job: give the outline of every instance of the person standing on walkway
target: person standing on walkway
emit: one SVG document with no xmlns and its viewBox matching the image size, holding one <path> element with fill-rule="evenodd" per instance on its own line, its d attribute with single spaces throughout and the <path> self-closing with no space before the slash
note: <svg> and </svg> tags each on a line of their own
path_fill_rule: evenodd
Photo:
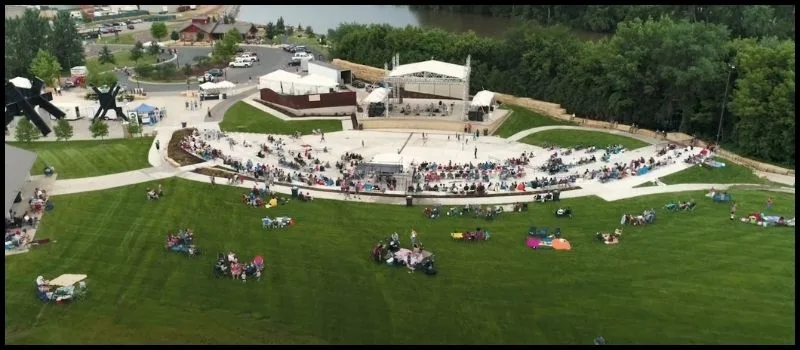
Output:
<svg viewBox="0 0 800 350">
<path fill-rule="evenodd" d="M 207 118 L 212 118 L 212 115 L 210 111 L 210 107 L 208 107 L 207 112 Z"/>
<path fill-rule="evenodd" d="M 185 109 L 188 110 L 189 110 L 189 101 L 187 101 L 189 100 L 185 101 Z"/>
<path fill-rule="evenodd" d="M 160 151 L 160 141 L 158 140 L 156 140 L 155 145 L 156 150 L 159 151 Z"/>
<path fill-rule="evenodd" d="M 737 206 L 736 202 L 732 202 L 730 210 L 730 220 L 733 221 L 735 220 L 736 210 L 737 210 Z"/>
<path fill-rule="evenodd" d="M 478 149 L 477 151 L 477 146 L 475 146 L 474 151 L 474 159 L 477 159 L 477 153 Z"/>
<path fill-rule="evenodd" d="M 210 177 L 210 182 L 212 187 L 216 186 L 215 185 L 215 177 L 216 176 L 212 175 Z"/>
</svg>

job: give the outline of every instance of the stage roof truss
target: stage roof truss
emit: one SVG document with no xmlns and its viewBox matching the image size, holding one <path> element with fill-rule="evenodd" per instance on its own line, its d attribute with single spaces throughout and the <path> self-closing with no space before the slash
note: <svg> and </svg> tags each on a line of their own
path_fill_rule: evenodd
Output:
<svg viewBox="0 0 800 350">
<path fill-rule="evenodd" d="M 400 82 L 418 84 L 460 84 L 465 82 L 465 80 L 460 78 L 429 72 L 416 72 L 410 74 L 395 76 L 390 76 L 386 78 L 387 81 L 392 82 Z"/>
</svg>

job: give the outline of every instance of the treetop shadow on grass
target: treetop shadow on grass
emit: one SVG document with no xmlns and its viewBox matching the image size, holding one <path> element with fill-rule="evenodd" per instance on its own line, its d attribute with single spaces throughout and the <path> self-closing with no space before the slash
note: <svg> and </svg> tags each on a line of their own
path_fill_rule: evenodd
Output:
<svg viewBox="0 0 800 350">
<path fill-rule="evenodd" d="M 562 125 L 575 126 L 577 124 L 552 118 L 541 114 L 521 106 L 510 104 L 503 104 L 501 108 L 509 110 L 513 112 L 493 134 L 499 137 L 507 138 L 521 131 L 543 126 Z"/>
<path fill-rule="evenodd" d="M 562 147 L 575 147 L 580 145 L 585 147 L 592 146 L 599 148 L 604 148 L 609 146 L 618 144 L 624 146 L 627 150 L 632 150 L 651 145 L 645 142 L 629 136 L 599 131 L 564 129 L 554 129 L 552 130 L 546 130 L 529 135 L 523 138 L 520 142 L 533 145 L 542 146 L 556 145 Z"/>
<path fill-rule="evenodd" d="M 759 177 L 750 169 L 722 158 L 712 157 L 712 160 L 725 163 L 727 166 L 720 168 L 712 168 L 705 166 L 696 165 L 680 171 L 660 178 L 660 181 L 668 185 L 679 184 L 704 183 L 729 184 L 769 184 L 772 182 Z"/>
<path fill-rule="evenodd" d="M 36 152 L 37 159 L 31 172 L 35 175 L 41 174 L 45 166 L 54 166 L 59 179 L 68 179 L 98 176 L 118 173 L 151 167 L 148 161 L 148 153 L 153 141 L 153 137 L 136 137 L 138 138 L 101 140 L 55 141 L 46 141 L 25 143 L 15 142 L 9 142 L 9 144 Z"/>
<path fill-rule="evenodd" d="M 295 202 L 269 209 L 250 207 L 240 201 L 243 189 L 173 178 L 108 190 L 53 197 L 59 205 L 44 217 L 37 235 L 59 241 L 6 260 L 6 343 L 188 343 L 473 344 L 588 343 L 600 334 L 614 344 L 701 343 L 788 343 L 794 340 L 794 229 L 761 227 L 728 221 L 728 206 L 704 198 L 702 191 L 665 194 L 607 203 L 595 197 L 531 204 L 525 213 L 504 213 L 491 222 L 467 218 L 423 219 L 422 208 L 321 200 Z M 370 261 L 369 250 L 378 241 L 397 231 L 405 247 L 412 225 L 428 250 L 435 253 L 439 275 L 432 277 Z M 31 285 L 37 274 L 50 278 L 65 273 L 89 274 L 88 300 L 71 305 L 41 305 Z M 216 252 L 236 251 L 241 260 L 263 255 L 267 266 L 261 282 L 213 278 L 211 270 Z M 594 232 L 616 229 L 620 214 L 655 207 L 659 214 L 655 225 L 627 228 L 619 246 L 609 247 L 594 240 Z M 560 228 L 573 247 L 571 252 L 535 251 L 523 247 L 527 231 L 530 226 Z M 790 213 L 794 195 L 756 191 L 730 191 L 743 213 L 762 210 L 767 196 L 775 197 L 775 213 Z M 191 226 L 203 255 L 192 259 L 164 251 L 165 233 Z M 448 233 L 479 226 L 494 232 L 491 241 L 477 246 L 454 243 Z M 264 231 L 261 227 L 262 216 L 291 216 L 298 223 L 289 229 Z M 699 204 L 694 212 L 670 213 L 659 210 L 666 202 L 696 198 Z M 162 183 L 168 195 L 157 201 L 145 201 L 143 191 Z M 562 204 L 571 206 L 576 216 L 568 220 L 554 218 L 553 211 Z M 94 213 L 91 225 L 86 225 L 86 212 Z M 559 296 L 533 298 L 531 292 Z"/>
<path fill-rule="evenodd" d="M 318 129 L 327 132 L 342 131 L 342 125 L 341 120 L 314 120 L 292 121 L 285 121 L 246 103 L 240 100 L 225 112 L 223 121 L 220 123 L 220 127 L 223 131 L 232 132 L 240 132 L 290 135 L 296 132 L 304 134 L 311 134 L 313 130 Z"/>
</svg>

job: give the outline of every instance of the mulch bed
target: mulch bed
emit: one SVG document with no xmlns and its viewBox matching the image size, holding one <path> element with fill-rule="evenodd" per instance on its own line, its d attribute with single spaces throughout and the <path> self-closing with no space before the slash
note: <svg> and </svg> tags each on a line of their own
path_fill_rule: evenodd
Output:
<svg viewBox="0 0 800 350">
<path fill-rule="evenodd" d="M 192 165 L 202 163 L 205 161 L 184 150 L 180 146 L 181 140 L 186 136 L 190 136 L 196 130 L 193 128 L 186 128 L 178 130 L 173 133 L 168 145 L 167 151 L 168 157 L 175 161 L 181 166 Z"/>
</svg>

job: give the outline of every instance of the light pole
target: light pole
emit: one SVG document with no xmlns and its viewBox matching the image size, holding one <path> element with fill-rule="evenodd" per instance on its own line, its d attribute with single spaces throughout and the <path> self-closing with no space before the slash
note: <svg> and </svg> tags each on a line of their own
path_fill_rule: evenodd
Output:
<svg viewBox="0 0 800 350">
<path fill-rule="evenodd" d="M 716 138 L 716 143 L 719 145 L 721 137 L 724 117 L 725 109 L 726 109 L 728 93 L 729 89 L 730 80 L 732 73 L 735 69 L 735 67 L 733 64 L 729 64 L 729 70 L 726 82 L 725 92 L 724 93 L 721 110 L 721 114 L 719 122 L 718 130 Z"/>
</svg>

